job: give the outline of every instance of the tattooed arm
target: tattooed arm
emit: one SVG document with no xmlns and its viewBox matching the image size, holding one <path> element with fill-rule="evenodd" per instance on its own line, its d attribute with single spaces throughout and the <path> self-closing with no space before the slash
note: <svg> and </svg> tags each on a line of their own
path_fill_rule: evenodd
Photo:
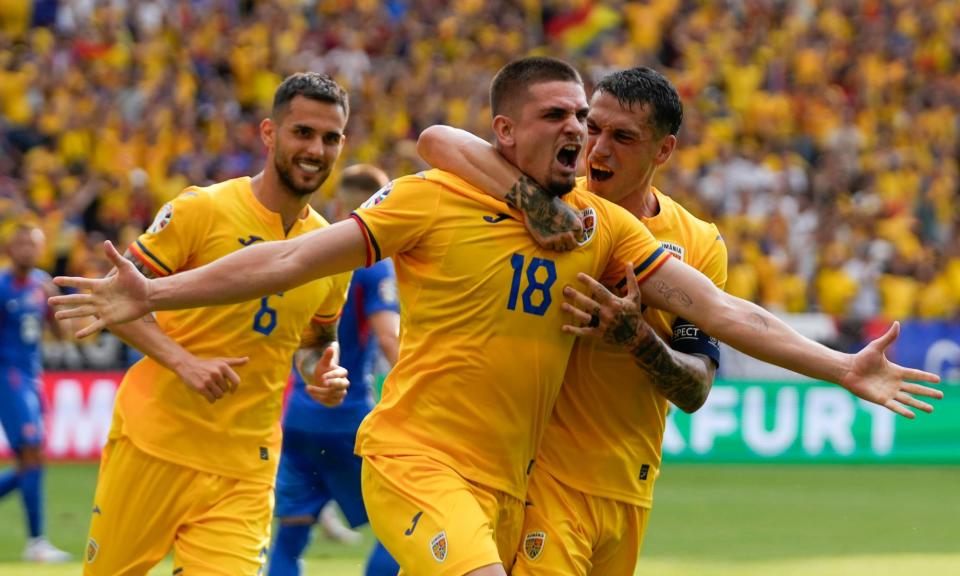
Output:
<svg viewBox="0 0 960 576">
<path fill-rule="evenodd" d="M 176 373 L 186 386 L 202 395 L 211 403 L 223 397 L 225 393 L 234 391 L 241 381 L 232 367 L 247 363 L 247 358 L 218 358 L 204 359 L 198 358 L 182 347 L 161 330 L 152 314 L 147 314 L 141 318 L 125 323 L 111 326 L 111 332 L 129 345 L 155 360 L 163 366 Z M 128 250 L 124 255 L 145 277 L 153 278 L 157 276 Z M 108 276 L 116 274 L 115 268 Z"/>
<path fill-rule="evenodd" d="M 577 277 L 587 286 L 590 297 L 568 286 L 563 289 L 567 301 L 562 307 L 573 315 L 576 324 L 564 326 L 564 330 L 572 334 L 601 337 L 609 342 L 638 352 L 638 345 L 642 350 L 643 320 L 640 313 L 641 297 L 648 304 L 688 319 L 707 332 L 754 357 L 814 378 L 838 384 L 857 396 L 909 418 L 915 417 L 910 408 L 931 412 L 932 405 L 916 399 L 913 395 L 942 398 L 942 391 L 903 381 L 907 379 L 936 383 L 940 378 L 928 372 L 900 367 L 886 359 L 885 351 L 895 340 L 899 332 L 899 324 L 895 323 L 885 335 L 872 342 L 854 356 L 835 351 L 802 336 L 778 318 L 760 307 L 720 291 L 702 274 L 674 259 L 668 259 L 660 268 L 651 274 L 641 287 L 637 286 L 632 264 L 627 266 L 627 297 L 618 298 L 589 276 L 581 274 Z"/>
<path fill-rule="evenodd" d="M 302 336 L 300 348 L 295 352 L 294 363 L 305 383 L 308 394 L 316 401 L 328 407 L 333 407 L 342 403 L 349 387 L 346 369 L 339 366 L 339 346 L 336 340 L 338 322 L 324 323 L 312 322 Z"/>
<path fill-rule="evenodd" d="M 557 197 L 551 196 L 534 180 L 524 174 L 500 155 L 493 146 L 469 132 L 442 125 L 428 127 L 418 139 L 418 152 L 425 161 L 431 165 L 459 176 L 488 195 L 504 202 L 523 213 L 525 225 L 538 244 L 546 248 L 556 250 L 569 250 L 575 248 L 582 226 L 577 211 Z"/>
<path fill-rule="evenodd" d="M 648 374 L 652 383 L 663 396 L 685 412 L 692 413 L 699 409 L 705 402 L 713 385 L 716 367 L 712 359 L 702 354 L 688 354 L 674 350 L 656 334 L 654 330 L 644 321 L 637 325 L 637 339 L 631 350 L 635 363 Z"/>
</svg>

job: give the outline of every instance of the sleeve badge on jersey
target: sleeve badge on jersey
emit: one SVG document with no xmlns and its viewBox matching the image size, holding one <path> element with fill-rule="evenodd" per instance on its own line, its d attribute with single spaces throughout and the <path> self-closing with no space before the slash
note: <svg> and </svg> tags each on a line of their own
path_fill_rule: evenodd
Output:
<svg viewBox="0 0 960 576">
<path fill-rule="evenodd" d="M 542 531 L 535 531 L 527 534 L 524 538 L 523 548 L 526 556 L 531 561 L 535 560 L 541 555 L 544 548 L 546 537 L 546 533 Z"/>
<path fill-rule="evenodd" d="M 597 216 L 594 208 L 589 207 L 581 211 L 581 218 L 583 226 L 583 230 L 581 235 L 578 239 L 578 244 L 582 246 L 589 242 L 594 235 Z"/>
<path fill-rule="evenodd" d="M 165 203 L 158 212 L 153 222 L 147 230 L 148 233 L 155 234 L 163 230 L 171 221 L 173 214 L 173 205 L 170 203 Z"/>
<path fill-rule="evenodd" d="M 660 241 L 663 248 L 677 257 L 680 261 L 684 261 L 685 250 L 683 246 L 671 242 L 665 241 Z"/>
<path fill-rule="evenodd" d="M 86 561 L 88 563 L 93 563 L 97 556 L 99 549 L 97 542 L 93 538 L 89 538 L 85 553 Z"/>
<path fill-rule="evenodd" d="M 430 543 L 432 555 L 437 562 L 442 562 L 445 560 L 447 553 L 447 541 L 445 531 L 442 531 L 433 537 Z"/>
<path fill-rule="evenodd" d="M 360 208 L 372 208 L 382 203 L 387 197 L 392 189 L 393 181 L 390 181 L 367 200 L 361 204 Z"/>
</svg>

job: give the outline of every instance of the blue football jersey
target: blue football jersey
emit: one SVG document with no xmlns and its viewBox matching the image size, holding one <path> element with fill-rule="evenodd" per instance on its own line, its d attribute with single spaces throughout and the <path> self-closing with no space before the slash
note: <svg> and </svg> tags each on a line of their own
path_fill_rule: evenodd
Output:
<svg viewBox="0 0 960 576">
<path fill-rule="evenodd" d="M 340 365 L 348 370 L 351 384 L 343 404 L 335 408 L 327 408 L 310 398 L 305 389 L 305 385 L 298 372 L 294 371 L 294 387 L 290 397 L 284 424 L 284 428 L 321 432 L 354 432 L 361 421 L 372 408 L 373 365 L 380 348 L 367 320 L 370 316 L 381 311 L 399 312 L 399 307 L 393 263 L 388 259 L 354 272 L 338 329 L 338 338 L 340 346 Z"/>
<path fill-rule="evenodd" d="M 24 281 L 16 279 L 11 269 L 0 271 L 0 365 L 17 367 L 33 376 L 39 375 L 42 361 L 40 348 L 47 311 L 45 283 L 49 281 L 49 276 L 41 270 L 32 270 Z"/>
</svg>

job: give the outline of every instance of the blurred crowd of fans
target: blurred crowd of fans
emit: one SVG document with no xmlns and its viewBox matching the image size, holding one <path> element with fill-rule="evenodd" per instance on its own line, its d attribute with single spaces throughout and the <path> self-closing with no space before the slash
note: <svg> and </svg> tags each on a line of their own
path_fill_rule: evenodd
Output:
<svg viewBox="0 0 960 576">
<path fill-rule="evenodd" d="M 395 176 L 423 168 L 413 145 L 421 129 L 443 122 L 489 135 L 488 84 L 496 70 L 511 59 L 533 53 L 558 56 L 575 63 L 590 83 L 611 70 L 645 64 L 664 71 L 679 88 L 686 109 L 679 148 L 655 182 L 697 214 L 718 223 L 730 250 L 729 292 L 788 312 L 821 311 L 845 318 L 955 318 L 960 304 L 960 214 L 956 207 L 960 181 L 960 3 L 955 0 L 770 0 L 605 2 L 532 0 L 2 0 L 0 8 L 0 221 L 37 217 L 51 238 L 48 270 L 91 275 L 106 272 L 97 245 L 105 237 L 126 243 L 149 224 L 157 208 L 189 184 L 202 184 L 257 171 L 263 158 L 257 123 L 268 113 L 274 89 L 286 74 L 304 69 L 333 74 L 351 93 L 352 109 L 342 167 L 356 161 L 378 163 Z"/>
</svg>

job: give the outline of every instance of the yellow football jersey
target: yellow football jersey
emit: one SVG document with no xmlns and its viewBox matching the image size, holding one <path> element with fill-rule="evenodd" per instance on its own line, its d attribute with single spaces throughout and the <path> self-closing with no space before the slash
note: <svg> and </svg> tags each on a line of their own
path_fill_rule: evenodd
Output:
<svg viewBox="0 0 960 576">
<path fill-rule="evenodd" d="M 242 381 L 235 392 L 212 404 L 196 392 L 187 388 L 174 373 L 147 356 L 129 369 L 118 391 L 111 435 L 127 435 L 138 448 L 154 456 L 200 470 L 231 477 L 261 480 L 273 484 L 280 452 L 282 394 L 289 377 L 292 357 L 309 322 L 335 322 L 346 297 L 350 273 L 308 283 L 298 288 L 245 303 L 157 313 L 158 325 L 174 340 L 197 357 L 250 357 L 247 364 L 234 368 Z M 264 207 L 253 194 L 249 178 L 239 178 L 204 188 L 191 187 L 161 209 L 151 227 L 130 246 L 130 251 L 160 276 L 196 268 L 254 243 L 294 237 L 328 225 L 320 215 L 308 207 L 285 236 L 280 215 Z"/>
<path fill-rule="evenodd" d="M 668 403 L 641 369 L 635 363 L 631 354 L 599 340 L 583 338 L 576 342 L 562 388 L 536 463 L 566 484 L 584 493 L 623 501 L 645 507 L 651 507 L 654 483 L 661 463 L 661 447 Z M 670 198 L 655 190 L 661 209 L 655 217 L 641 219 L 664 248 L 685 263 L 699 270 L 723 290 L 726 281 L 727 251 L 715 225 L 697 219 Z M 665 341 L 676 349 L 687 352 L 701 352 L 713 356 L 712 351 L 701 350 L 700 346 L 716 346 L 715 340 L 704 341 L 696 328 L 663 311 L 647 308 L 644 314 L 646 320 Z"/>
<path fill-rule="evenodd" d="M 645 228 L 624 209 L 578 189 L 564 198 L 583 213 L 586 229 L 579 248 L 563 254 L 538 248 L 523 226 L 520 214 L 449 173 L 434 170 L 393 181 L 354 214 L 368 238 L 369 262 L 392 256 L 395 263 L 401 310 L 401 342 L 399 360 L 385 382 L 382 400 L 360 426 L 356 448 L 360 455 L 426 455 L 454 468 L 467 479 L 523 499 L 530 467 L 561 384 L 574 338 L 560 329 L 570 318 L 560 307 L 564 285 L 583 287 L 575 275 L 582 271 L 610 285 L 622 280 L 625 261 L 634 262 L 641 282 L 670 256 Z"/>
</svg>

